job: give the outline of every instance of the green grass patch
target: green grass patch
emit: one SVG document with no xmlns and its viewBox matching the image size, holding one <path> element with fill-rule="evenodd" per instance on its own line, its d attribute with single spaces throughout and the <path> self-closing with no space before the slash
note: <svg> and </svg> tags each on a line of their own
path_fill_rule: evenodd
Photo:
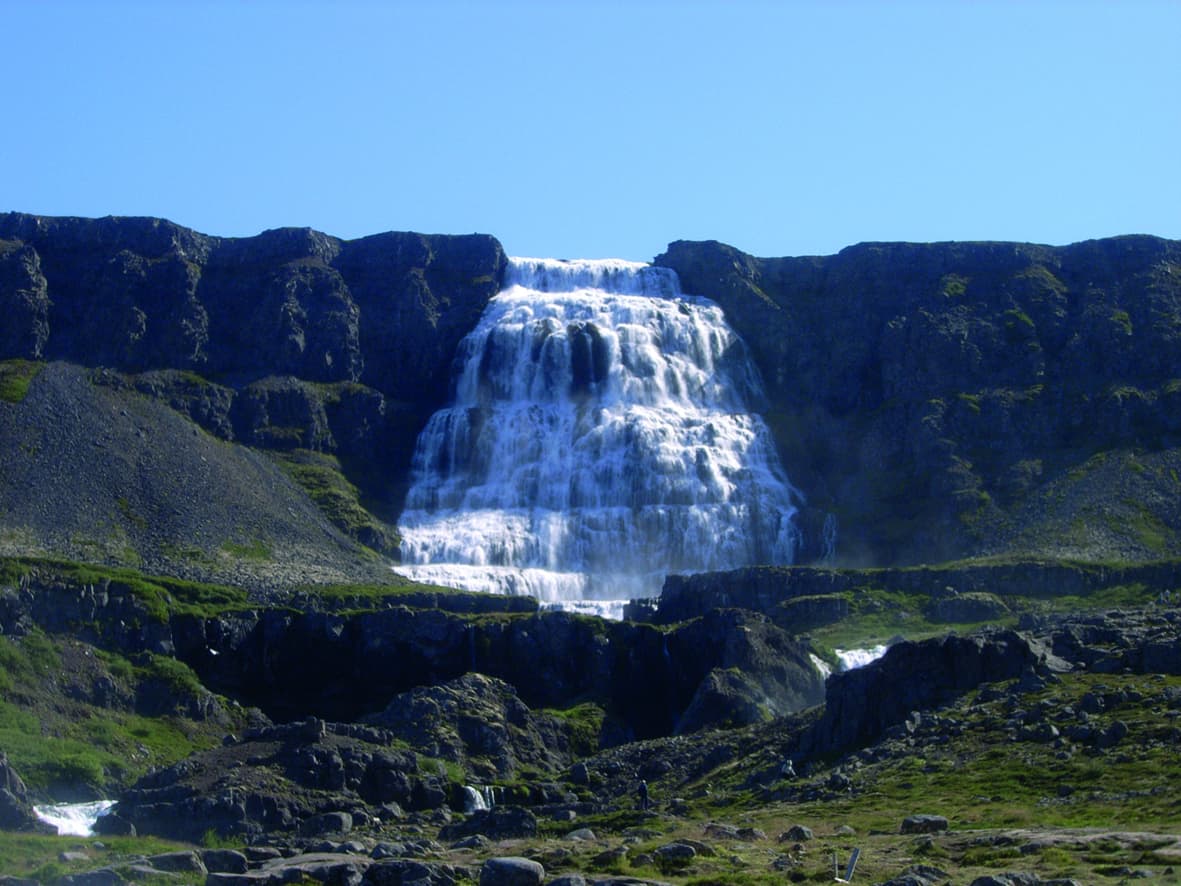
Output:
<svg viewBox="0 0 1181 886">
<path fill-rule="evenodd" d="M 1033 320 L 1028 314 L 1021 310 L 1016 308 L 1012 308 L 1004 311 L 1003 316 L 1005 317 L 1007 325 L 1018 325 L 1023 326 L 1029 329 L 1033 329 L 1035 325 Z"/>
<path fill-rule="evenodd" d="M 23 681 L 52 675 L 60 664 L 60 658 L 53 642 L 37 629 L 35 631 L 19 639 L 0 636 L 0 684 L 9 692 Z"/>
<path fill-rule="evenodd" d="M 1172 785 L 1181 774 L 1181 765 L 1167 740 L 1172 725 L 1162 722 L 1145 699 L 1162 698 L 1170 686 L 1181 685 L 1181 677 L 1158 678 L 1133 675 L 1066 674 L 1059 683 L 1021 701 L 1024 710 L 1044 701 L 1052 723 L 1053 713 L 1089 694 L 1114 699 L 1094 720 L 1100 730 L 1120 719 L 1129 726 L 1129 737 L 1116 748 L 1101 752 L 1083 743 L 1064 756 L 1054 743 L 1011 739 L 1000 725 L 1010 714 L 1004 698 L 981 704 L 973 693 L 940 714 L 954 719 L 964 731 L 953 744 L 925 744 L 917 756 L 889 761 L 862 779 L 863 807 L 901 810 L 912 804 L 939 811 L 962 828 L 1001 828 L 1019 826 L 1091 827 L 1120 822 L 1120 828 L 1133 829 L 1167 826 L 1176 819 Z M 979 858 L 964 863 L 988 866 L 987 859 Z"/>
<path fill-rule="evenodd" d="M 36 575 L 43 580 L 81 586 L 103 586 L 111 593 L 128 593 L 143 603 L 147 615 L 156 621 L 165 621 L 171 615 L 179 614 L 209 617 L 225 612 L 249 608 L 246 592 L 237 588 L 159 576 L 149 576 L 129 568 L 111 567 L 45 558 L 16 557 L 0 559 L 0 570 L 9 574 Z"/>
<path fill-rule="evenodd" d="M 944 276 L 940 282 L 940 293 L 944 298 L 955 299 L 962 297 L 966 292 L 970 281 L 967 277 L 957 274 L 952 273 Z"/>
<path fill-rule="evenodd" d="M 170 691 L 179 696 L 189 696 L 204 693 L 204 688 L 196 674 L 188 665 L 174 658 L 152 653 L 145 653 L 145 664 L 136 669 L 142 678 L 159 680 L 169 687 Z"/>
<path fill-rule="evenodd" d="M 0 400 L 13 404 L 17 404 L 23 401 L 27 395 L 32 380 L 43 370 L 45 363 L 20 359 L 13 359 L 0 362 Z"/>
<path fill-rule="evenodd" d="M 438 776 L 453 784 L 461 785 L 467 783 L 467 777 L 463 768 L 459 763 L 420 755 L 417 758 L 419 772 L 424 775 L 431 776 Z"/>
<path fill-rule="evenodd" d="M 146 529 L 148 525 L 148 520 L 136 513 L 135 513 L 128 500 L 124 497 L 119 497 L 116 502 L 119 512 L 125 520 L 140 529 Z"/>
<path fill-rule="evenodd" d="M 361 505 L 359 491 L 345 476 L 338 459 L 330 455 L 304 450 L 268 453 L 308 495 L 330 522 L 350 537 L 382 553 L 395 550 L 399 542 L 396 532 Z"/>
<path fill-rule="evenodd" d="M 0 746 L 34 793 L 51 797 L 69 795 L 81 789 L 106 794 L 128 784 L 153 767 L 169 765 L 198 750 L 216 745 L 229 724 L 222 718 L 194 721 L 179 715 L 147 716 L 134 712 L 141 690 L 158 699 L 162 694 L 158 684 L 163 683 L 166 696 L 181 701 L 206 691 L 188 666 L 165 656 L 145 654 L 135 663 L 113 652 L 96 650 L 73 639 L 33 634 L 19 641 L 0 636 L 0 672 L 5 692 L 0 704 Z M 116 686 L 107 707 L 89 701 L 87 689 L 99 678 L 113 680 Z M 227 708 L 232 722 L 238 708 Z"/>
<path fill-rule="evenodd" d="M 1121 608 L 1133 608 L 1147 605 L 1155 600 L 1159 592 L 1141 583 L 1129 583 L 1100 588 L 1085 596 L 1072 595 L 1048 598 L 1039 609 L 1043 611 L 1067 613 L 1073 613 L 1082 611 Z"/>
<path fill-rule="evenodd" d="M 273 551 L 269 544 L 259 539 L 255 539 L 246 543 L 226 541 L 220 545 L 220 550 L 225 554 L 237 559 L 258 562 L 270 562 L 273 558 Z"/>
<path fill-rule="evenodd" d="M 1138 543 L 1151 552 L 1158 555 L 1165 555 L 1169 550 L 1174 534 L 1170 527 L 1154 514 L 1142 507 L 1138 507 L 1136 511 L 1128 518 L 1124 524 Z"/>
<path fill-rule="evenodd" d="M 857 648 L 886 642 L 899 635 L 914 639 L 947 632 L 947 624 L 937 625 L 927 620 L 923 613 L 929 601 L 929 595 L 886 590 L 879 587 L 867 586 L 841 593 L 849 602 L 849 616 L 833 624 L 817 628 L 810 633 L 814 642 L 831 649 Z"/>
<path fill-rule="evenodd" d="M 974 413 L 978 414 L 980 411 L 980 403 L 981 397 L 979 394 L 959 393 L 956 398 Z"/>
<path fill-rule="evenodd" d="M 545 711 L 560 720 L 566 727 L 573 752 L 579 756 L 589 756 L 598 750 L 600 745 L 599 741 L 605 718 L 605 712 L 601 706 L 590 701 L 564 709 L 549 709 Z"/>
<path fill-rule="evenodd" d="M 5 874 L 42 883 L 49 883 L 68 874 L 131 863 L 144 857 L 189 848 L 182 844 L 153 837 L 123 837 L 81 838 L 74 836 L 59 836 L 0 831 L 0 870 Z M 62 861 L 60 855 L 65 851 L 86 853 L 86 861 Z"/>
<path fill-rule="evenodd" d="M 0 701 L 0 747 L 4 748 L 14 766 L 31 789 L 51 789 L 55 787 L 102 789 L 111 774 L 122 770 L 122 761 L 119 757 L 96 747 L 87 739 L 48 734 L 39 717 L 32 712 L 6 701 Z"/>
</svg>

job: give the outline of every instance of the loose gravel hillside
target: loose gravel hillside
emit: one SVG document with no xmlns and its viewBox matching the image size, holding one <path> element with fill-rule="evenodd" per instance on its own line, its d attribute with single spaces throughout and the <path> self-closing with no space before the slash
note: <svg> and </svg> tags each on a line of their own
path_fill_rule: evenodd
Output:
<svg viewBox="0 0 1181 886">
<path fill-rule="evenodd" d="M 86 561 L 135 566 L 143 571 L 232 584 L 258 590 L 342 580 L 382 581 L 390 571 L 370 552 L 346 538 L 328 522 L 310 499 L 264 453 L 215 439 L 180 414 L 144 396 L 92 383 L 90 370 L 64 363 L 50 363 L 36 376 L 20 403 L 0 402 L 0 555 L 45 554 Z"/>
</svg>

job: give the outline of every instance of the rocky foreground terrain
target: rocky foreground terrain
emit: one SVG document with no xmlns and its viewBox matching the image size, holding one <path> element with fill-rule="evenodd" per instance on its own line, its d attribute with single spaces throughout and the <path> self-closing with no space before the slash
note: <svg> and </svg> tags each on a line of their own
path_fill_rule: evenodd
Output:
<svg viewBox="0 0 1181 886">
<path fill-rule="evenodd" d="M 0 737 L 7 750 L 0 815 L 13 832 L 0 838 L 0 870 L 38 882 L 600 883 L 756 883 L 824 881 L 858 849 L 857 881 L 880 883 L 1087 883 L 1143 876 L 1178 882 L 1181 809 L 1174 788 L 1181 731 L 1181 610 L 1142 585 L 1096 588 L 1092 601 L 1121 600 L 1124 606 L 1063 614 L 1045 600 L 994 590 L 1008 627 L 949 630 L 942 597 L 865 589 L 866 604 L 803 634 L 750 609 L 718 608 L 666 627 L 539 612 L 522 601 L 425 591 L 302 600 L 300 607 L 271 608 L 230 589 L 29 561 L 8 561 L 0 609 L 6 699 L 0 707 Z M 103 794 L 119 800 L 92 839 L 36 836 L 31 801 Z M 903 624 L 926 640 L 896 641 L 876 663 L 823 678 L 835 640 L 854 632 L 871 639 Z M 638 780 L 649 784 L 650 808 L 638 808 Z M 961 614 L 974 615 L 983 592 L 972 591 Z"/>
</svg>

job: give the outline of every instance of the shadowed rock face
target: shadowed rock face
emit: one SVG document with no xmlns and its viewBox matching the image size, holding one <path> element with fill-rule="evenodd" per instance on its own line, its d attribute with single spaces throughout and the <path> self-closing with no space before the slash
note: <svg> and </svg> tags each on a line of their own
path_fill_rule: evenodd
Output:
<svg viewBox="0 0 1181 886">
<path fill-rule="evenodd" d="M 0 217 L 0 294 L 17 312 L 6 327 L 3 356 L 35 356 L 127 370 L 184 369 L 234 381 L 282 374 L 316 382 L 360 382 L 396 399 L 433 401 L 445 395 L 453 349 L 500 286 L 506 259 L 498 242 L 489 236 L 434 236 L 393 232 L 346 242 L 309 229 L 275 229 L 250 238 L 213 238 L 157 218 L 48 218 L 11 213 Z"/>
<path fill-rule="evenodd" d="M 31 830 L 35 828 L 37 820 L 34 815 L 25 784 L 19 775 L 12 769 L 4 752 L 0 750 L 0 828 L 7 830 Z"/>
<path fill-rule="evenodd" d="M 630 800 L 638 776 L 655 781 L 671 772 L 684 781 L 744 758 L 751 784 L 782 784 L 784 758 L 801 767 L 866 747 L 909 757 L 917 750 L 901 741 L 938 734 L 942 744 L 965 729 L 946 707 L 979 689 L 978 702 L 1042 692 L 1073 669 L 1107 673 L 1179 674 L 1181 615 L 1170 609 L 1146 609 L 1089 615 L 1025 619 L 1021 631 L 992 629 L 970 635 L 898 643 L 878 662 L 828 678 L 823 708 L 744 730 L 718 730 L 608 748 L 579 760 L 569 721 L 527 705 L 511 683 L 476 672 L 395 695 L 364 724 L 333 723 L 310 717 L 282 725 L 265 725 L 143 778 L 120 798 L 118 813 L 142 831 L 195 841 L 211 828 L 222 834 L 309 833 L 311 823 L 343 814 L 357 822 L 409 812 L 461 807 L 460 784 L 442 775 L 436 759 L 458 764 L 479 783 L 515 782 L 499 794 L 497 812 L 472 814 L 462 825 L 441 829 L 439 838 L 448 840 L 477 833 L 497 838 L 535 834 L 537 817 L 523 806 L 573 808 L 564 772 L 590 796 L 586 806 L 601 809 Z M 694 716 L 720 712 L 717 700 L 768 681 L 768 667 L 749 651 L 733 653 L 711 667 L 677 729 Z M 729 610 L 697 620 L 697 630 L 726 636 L 715 644 L 736 650 L 774 644 L 740 635 L 758 632 L 758 620 Z M 1092 712 L 1142 701 L 1122 691 L 1087 695 L 1077 703 Z M 1075 739 L 1101 749 L 1126 737 L 1126 725 L 1113 731 L 1078 733 Z M 786 791 L 847 791 L 848 778 L 836 771 L 825 788 L 801 778 Z M 740 722 L 756 695 L 730 701 L 714 724 Z M 1181 707 L 1181 692 L 1161 682 L 1155 703 Z M 701 635 L 671 636 L 674 661 L 683 643 L 700 642 Z M 528 618 L 523 623 L 534 637 L 544 632 L 544 624 Z M 1018 730 L 1017 720 L 994 728 Z"/>
<path fill-rule="evenodd" d="M 974 563 L 867 571 L 799 566 L 791 567 L 754 567 L 732 571 L 669 576 L 658 600 L 632 606 L 633 615 L 656 624 L 671 624 L 697 617 L 719 607 L 736 607 L 763 613 L 790 631 L 806 630 L 788 604 L 798 600 L 839 599 L 870 582 L 875 586 L 892 592 L 930 594 L 932 602 L 928 615 L 938 621 L 987 621 L 999 615 L 994 604 L 986 602 L 990 591 L 1033 597 L 1087 596 L 1102 589 L 1138 583 L 1160 589 L 1176 587 L 1181 581 L 1181 565 L 1174 561 L 1113 566 L 1109 564 L 1051 563 L 1033 561 L 1014 563 Z"/>
<path fill-rule="evenodd" d="M 312 716 L 348 721 L 370 713 L 383 728 L 420 728 L 438 747 L 433 755 L 461 759 L 445 734 L 449 730 L 505 768 L 513 766 L 495 734 L 477 742 L 465 736 L 466 725 L 450 725 L 480 707 L 492 706 L 498 713 L 476 718 L 516 725 L 523 707 L 483 678 L 463 677 L 474 672 L 511 684 L 520 701 L 530 706 L 563 708 L 588 700 L 612 709 L 614 733 L 602 737 L 606 744 L 762 719 L 817 705 L 824 697 L 824 679 L 811 662 L 807 642 L 790 636 L 759 614 L 735 610 L 717 611 L 666 632 L 649 625 L 605 621 L 553 611 L 528 613 L 521 598 L 471 594 L 451 601 L 426 594 L 396 597 L 387 608 L 365 611 L 298 611 L 294 606 L 313 606 L 316 598 L 285 598 L 282 608 L 228 611 L 216 616 L 178 615 L 165 619 L 153 614 L 133 588 L 118 580 L 89 582 L 45 564 L 29 571 L 18 586 L 0 592 L 0 634 L 36 627 L 51 633 L 74 632 L 80 639 L 133 656 L 146 651 L 173 656 L 192 667 L 206 687 L 286 721 Z M 539 745 L 513 751 L 516 762 L 549 766 Z M 459 680 L 445 695 L 414 695 L 412 689 Z M 744 683 L 727 685 L 725 671 L 743 671 Z M 452 718 L 438 728 L 421 709 Z M 390 711 L 391 698 L 410 692 Z"/>
<path fill-rule="evenodd" d="M 813 750 L 839 751 L 871 743 L 889 728 L 903 722 L 912 711 L 933 709 L 980 685 L 1018 677 L 1027 671 L 1071 668 L 1052 654 L 1045 642 L 1011 631 L 962 638 L 953 635 L 921 642 L 905 642 L 894 645 L 883 659 L 858 669 L 833 675 L 828 682 L 824 713 L 811 735 Z"/>
<path fill-rule="evenodd" d="M 313 711 L 342 719 L 380 710 L 391 696 L 415 687 L 454 679 L 472 670 L 510 682 L 530 706 L 561 706 L 577 698 L 610 699 L 622 738 L 688 732 L 725 723 L 751 722 L 817 705 L 824 693 L 823 678 L 809 660 L 807 644 L 789 636 L 759 615 L 734 611 L 713 613 L 666 634 L 645 624 L 599 623 L 556 611 L 502 620 L 472 621 L 458 614 L 401 607 L 378 612 L 351 614 L 267 612 L 225 616 L 202 623 L 177 624 L 172 633 L 178 656 L 190 664 L 210 687 L 261 707 L 269 714 L 286 720 Z M 739 669 L 746 675 L 742 685 L 727 685 L 721 673 Z"/>
</svg>

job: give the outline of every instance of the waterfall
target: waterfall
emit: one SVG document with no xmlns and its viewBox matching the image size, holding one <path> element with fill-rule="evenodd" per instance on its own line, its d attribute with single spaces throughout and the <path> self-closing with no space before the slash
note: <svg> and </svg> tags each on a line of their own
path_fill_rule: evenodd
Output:
<svg viewBox="0 0 1181 886">
<path fill-rule="evenodd" d="M 402 573 L 421 581 L 476 590 L 532 595 L 547 602 L 622 599 L 656 595 L 666 574 L 735 568 L 756 563 L 791 563 L 796 548 L 794 493 L 780 467 L 768 429 L 750 407 L 762 397 L 759 378 L 741 342 L 712 301 L 681 295 L 674 271 L 631 262 L 511 259 L 505 287 L 489 304 L 476 328 L 461 343 L 455 364 L 453 404 L 432 417 L 418 439 L 406 506 L 398 527 L 402 537 Z"/>
<path fill-rule="evenodd" d="M 469 815 L 474 812 L 490 810 L 494 805 L 493 792 L 491 787 L 487 786 L 481 788 L 465 784 L 463 788 L 463 798 L 464 813 Z"/>
</svg>

